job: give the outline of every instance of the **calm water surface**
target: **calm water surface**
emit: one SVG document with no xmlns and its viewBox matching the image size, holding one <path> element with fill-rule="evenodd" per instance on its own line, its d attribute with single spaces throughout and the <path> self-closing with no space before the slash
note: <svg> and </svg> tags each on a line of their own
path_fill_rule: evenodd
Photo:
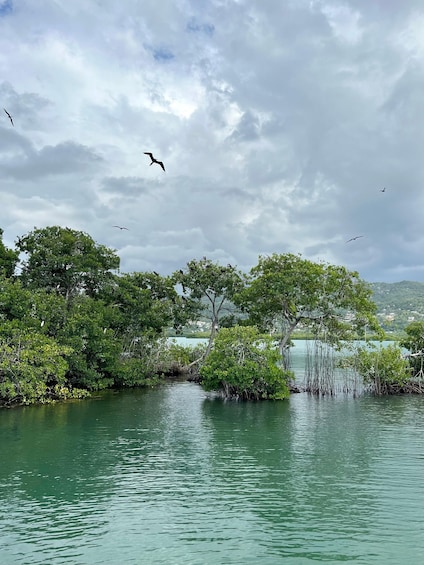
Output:
<svg viewBox="0 0 424 565">
<path fill-rule="evenodd" d="M 248 404 L 221 401 L 207 395 L 197 384 L 177 383 L 152 390 L 102 394 L 98 399 L 50 406 L 0 410 L 0 565 L 53 564 L 91 565 L 96 564 L 161 564 L 190 565 L 347 563 L 374 565 L 422 565 L 424 561 L 424 398 L 413 397 L 395 398 L 350 397 L 316 398 L 301 393 L 284 402 Z"/>
<path fill-rule="evenodd" d="M 306 358 L 309 354 L 313 359 L 314 347 L 314 340 L 301 340 L 293 339 L 290 351 L 290 368 L 293 372 L 297 383 L 300 385 L 305 385 L 305 374 L 307 370 L 307 362 Z M 350 386 L 350 390 L 363 388 L 357 384 L 361 381 L 351 373 L 336 368 L 334 372 L 338 379 L 346 383 Z M 180 345 L 194 347 L 201 344 L 206 344 L 209 340 L 202 338 L 173 337 L 169 339 Z M 380 342 L 372 341 L 369 343 L 377 348 L 393 345 L 394 341 L 384 341 Z M 334 352 L 334 361 L 337 357 L 344 356 L 351 356 L 353 353 L 347 349 L 342 352 Z M 357 340 L 353 345 L 359 347 L 364 347 L 366 342 Z"/>
</svg>

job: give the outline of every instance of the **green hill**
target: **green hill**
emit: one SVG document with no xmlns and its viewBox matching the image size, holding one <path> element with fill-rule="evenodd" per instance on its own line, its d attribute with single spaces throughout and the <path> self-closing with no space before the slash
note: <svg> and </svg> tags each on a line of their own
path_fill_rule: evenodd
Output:
<svg viewBox="0 0 424 565">
<path fill-rule="evenodd" d="M 403 281 L 396 283 L 370 283 L 373 293 L 373 299 L 377 306 L 379 320 L 385 329 L 395 331 L 400 330 L 413 321 L 417 321 L 424 320 L 424 282 Z"/>
<path fill-rule="evenodd" d="M 396 283 L 369 283 L 373 292 L 373 299 L 377 306 L 378 316 L 379 321 L 384 329 L 388 332 L 400 332 L 410 323 L 414 321 L 424 321 L 424 282 L 404 281 Z M 188 335 L 192 335 L 200 332 L 208 332 L 210 321 L 210 317 L 205 313 L 199 319 L 186 327 L 184 332 Z M 237 314 L 237 309 L 231 304 L 227 304 L 226 315 Z M 209 302 L 205 299 L 203 301 L 206 308 Z"/>
</svg>

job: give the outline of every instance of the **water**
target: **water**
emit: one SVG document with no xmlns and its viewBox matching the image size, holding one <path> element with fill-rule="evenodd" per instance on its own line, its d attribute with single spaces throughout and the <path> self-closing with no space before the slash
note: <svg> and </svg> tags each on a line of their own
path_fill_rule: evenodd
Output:
<svg viewBox="0 0 424 565">
<path fill-rule="evenodd" d="M 303 394 L 293 395 L 288 401 L 263 403 L 224 402 L 204 393 L 197 384 L 179 382 L 146 391 L 109 392 L 87 401 L 0 411 L 0 565 L 94 565 L 138 564 L 207 565 L 347 563 L 370 565 L 421 565 L 424 561 L 424 397 L 381 398 L 359 397 L 316 398 Z"/>
<path fill-rule="evenodd" d="M 290 350 L 290 369 L 294 374 L 296 383 L 301 386 L 305 385 L 307 366 L 306 357 L 308 353 L 312 356 L 313 352 L 314 344 L 313 340 L 293 340 Z M 350 390 L 359 390 L 363 387 L 359 386 L 360 379 L 352 373 L 354 372 L 335 368 L 334 374 L 341 389 L 343 384 L 350 386 Z M 204 338 L 196 338 L 174 337 L 169 339 L 171 339 L 180 345 L 192 347 L 202 344 L 206 344 L 208 340 Z M 393 344 L 393 341 L 372 341 L 367 344 L 377 347 L 386 347 Z M 352 352 L 346 349 L 338 352 L 334 350 L 334 356 L 336 357 L 352 355 Z M 362 347 L 366 345 L 366 341 L 358 341 L 353 342 L 354 347 Z"/>
</svg>

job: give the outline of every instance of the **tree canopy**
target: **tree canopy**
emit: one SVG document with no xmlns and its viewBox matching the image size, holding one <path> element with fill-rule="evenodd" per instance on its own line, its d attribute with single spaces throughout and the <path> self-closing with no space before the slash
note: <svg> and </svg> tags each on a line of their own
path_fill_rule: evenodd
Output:
<svg viewBox="0 0 424 565">
<path fill-rule="evenodd" d="M 267 330 L 279 333 L 279 346 L 282 353 L 288 347 L 293 330 L 300 325 L 310 328 L 316 335 L 325 336 L 327 340 L 334 343 L 358 333 L 363 333 L 366 327 L 378 328 L 375 306 L 371 299 L 371 291 L 368 284 L 360 279 L 357 272 L 348 271 L 345 267 L 313 262 L 293 254 L 261 256 L 257 265 L 251 269 L 246 286 L 235 298 L 237 304 L 247 311 L 252 322 Z"/>
<path fill-rule="evenodd" d="M 289 396 L 288 381 L 294 377 L 292 373 L 281 368 L 278 363 L 281 359 L 270 336 L 264 336 L 254 327 L 236 326 L 232 328 L 223 328 L 217 336 L 212 350 L 200 369 L 202 380 L 202 386 L 207 390 L 214 390 L 219 391 L 227 398 L 238 398 L 246 400 L 256 400 L 267 399 L 280 400 Z"/>
<path fill-rule="evenodd" d="M 230 264 L 224 266 L 205 257 L 193 260 L 169 276 L 161 276 L 156 272 L 118 273 L 119 259 L 115 250 L 98 244 L 86 233 L 58 226 L 35 229 L 18 239 L 15 251 L 0 245 L 0 402 L 40 402 L 80 395 L 106 387 L 137 386 L 152 383 L 183 358 L 190 364 L 199 363 L 205 387 L 243 398 L 283 398 L 288 394 L 287 384 L 291 374 L 280 366 L 281 357 L 275 347 L 275 334 L 282 354 L 287 351 L 294 328 L 310 329 L 314 335 L 332 345 L 349 338 L 363 335 L 366 330 L 378 330 L 371 290 L 358 274 L 343 267 L 309 261 L 292 254 L 262 257 L 246 276 Z M 208 347 L 195 356 L 170 345 L 166 338 L 169 328 L 180 329 L 190 322 L 205 317 L 210 319 L 210 337 Z M 422 348 L 422 328 L 413 326 L 408 333 L 410 348 Z M 19 254 L 23 254 L 20 269 L 15 269 Z"/>
<path fill-rule="evenodd" d="M 6 248 L 3 242 L 3 236 L 4 230 L 0 228 L 0 276 L 7 277 L 12 277 L 15 271 L 19 256 L 19 252 L 18 251 Z"/>
<path fill-rule="evenodd" d="M 241 273 L 231 265 L 223 266 L 204 257 L 200 260 L 189 261 L 185 270 L 176 271 L 173 276 L 175 283 L 181 285 L 185 306 L 190 310 L 192 315 L 199 312 L 207 313 L 211 324 L 211 331 L 206 356 L 210 351 L 213 341 L 220 327 L 222 321 L 228 313 L 227 306 L 237 292 L 243 288 L 243 281 Z M 205 302 L 201 303 L 203 298 Z"/>
<path fill-rule="evenodd" d="M 42 288 L 48 291 L 54 291 L 64 296 L 67 301 L 83 291 L 91 296 L 95 295 L 111 277 L 111 270 L 118 269 L 120 261 L 114 250 L 98 244 L 86 233 L 58 226 L 54 226 L 35 230 L 18 239 L 17 247 L 19 251 L 26 254 L 26 258 L 22 261 L 21 278 L 23 285 L 32 288 Z"/>
</svg>

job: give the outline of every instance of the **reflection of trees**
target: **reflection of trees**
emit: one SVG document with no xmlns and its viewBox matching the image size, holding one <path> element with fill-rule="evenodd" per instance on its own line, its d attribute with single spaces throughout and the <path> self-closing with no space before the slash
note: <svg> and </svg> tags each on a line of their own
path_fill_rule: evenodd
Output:
<svg viewBox="0 0 424 565">
<path fill-rule="evenodd" d="M 66 538 L 72 552 L 72 539 L 81 545 L 81 554 L 73 553 L 68 562 L 84 562 L 90 547 L 102 556 L 124 538 L 144 548 L 143 563 L 160 542 L 164 555 L 185 555 L 170 562 L 195 562 L 199 546 L 214 553 L 216 563 L 244 563 L 250 547 L 259 564 L 275 564 L 284 556 L 327 563 L 358 558 L 360 549 L 379 548 L 385 513 L 399 503 L 399 497 L 389 501 L 387 482 L 396 489 L 399 479 L 390 461 L 393 438 L 401 444 L 407 434 L 420 446 L 421 399 L 353 398 L 317 398 L 302 394 L 281 402 L 239 403 L 208 399 L 197 385 L 182 383 L 151 390 L 101 394 L 103 399 L 0 411 L 0 438 L 3 456 L 0 468 L 0 493 L 4 518 L 0 516 L 0 527 L 11 544 L 4 550 L 14 557 L 24 542 L 34 544 L 39 562 L 55 562 L 54 548 Z M 404 440 L 405 459 L 412 452 Z M 413 489 L 419 482 L 410 481 Z"/>
<path fill-rule="evenodd" d="M 0 494 L 6 523 L 0 516 L 0 527 L 7 540 L 2 548 L 3 554 L 12 562 L 27 551 L 45 563 L 56 562 L 56 549 L 61 548 L 60 559 L 75 561 L 80 554 L 86 556 L 93 544 L 97 544 L 102 555 L 110 537 L 119 545 L 122 536 L 134 531 L 134 523 L 143 524 L 137 531 L 138 537 L 146 530 L 145 544 L 158 543 L 155 537 L 147 535 L 154 524 L 162 530 L 176 501 L 186 509 L 194 498 L 190 487 L 196 477 L 205 470 L 207 438 L 202 435 L 201 413 L 199 396 L 204 397 L 200 387 L 183 385 L 179 387 L 163 387 L 147 391 L 140 390 L 102 393 L 99 399 L 0 411 L 0 439 L 3 453 L 7 453 L 0 466 Z M 200 502 L 205 491 L 204 484 L 198 481 L 196 497 Z M 191 403 L 190 389 L 197 393 Z"/>
<path fill-rule="evenodd" d="M 6 457 L 2 457 L 0 468 L 0 496 L 2 500 L 2 509 L 8 518 L 1 526 L 6 540 L 2 548 L 6 562 L 15 563 L 14 556 L 19 556 L 19 562 L 23 563 L 25 554 L 36 555 L 40 562 L 53 563 L 57 557 L 56 551 L 60 550 L 60 558 L 77 559 L 78 549 L 73 541 L 84 536 L 100 536 L 108 524 L 103 514 L 108 505 L 113 488 L 113 469 L 114 455 L 108 447 L 114 432 L 113 423 L 109 421 L 105 402 L 88 401 L 19 408 L 0 411 L 0 441 Z"/>
<path fill-rule="evenodd" d="M 374 500 L 366 484 L 369 478 L 373 449 L 376 437 L 357 400 L 349 399 L 322 399 L 300 395 L 291 398 L 289 402 L 252 404 L 224 403 L 218 400 L 203 402 L 203 413 L 213 436 L 214 453 L 212 459 L 215 472 L 225 477 L 228 492 L 237 493 L 230 498 L 240 514 L 252 512 L 263 522 L 257 526 L 267 529 L 267 538 L 278 555 L 300 555 L 311 558 L 334 559 L 330 540 L 336 539 L 340 559 L 352 557 L 355 553 L 355 539 L 372 531 Z"/>
<path fill-rule="evenodd" d="M 189 395 L 182 384 L 181 392 L 168 393 L 169 387 L 160 387 L 154 390 L 135 390 L 118 393 L 107 391 L 94 398 L 83 401 L 17 408 L 0 412 L 0 436 L 3 452 L 7 454 L 0 466 L 0 484 L 14 484 L 21 494 L 36 500 L 53 497 L 59 501 L 76 502 L 82 497 L 96 497 L 113 493 L 122 474 L 133 471 L 139 472 L 145 467 L 146 473 L 162 461 L 165 451 L 170 458 L 180 458 L 188 467 L 206 441 L 201 434 L 200 404 L 197 411 L 187 400 Z"/>
<path fill-rule="evenodd" d="M 42 500 L 46 497 L 52 497 L 64 501 L 77 501 L 81 490 L 96 497 L 109 488 L 110 481 L 108 472 L 113 462 L 113 456 L 108 448 L 112 426 L 105 421 L 104 402 L 88 401 L 74 402 L 51 405 L 17 408 L 1 412 L 2 445 L 9 453 L 0 467 L 0 475 L 2 482 L 13 480 L 20 493 L 36 500 Z"/>
</svg>

